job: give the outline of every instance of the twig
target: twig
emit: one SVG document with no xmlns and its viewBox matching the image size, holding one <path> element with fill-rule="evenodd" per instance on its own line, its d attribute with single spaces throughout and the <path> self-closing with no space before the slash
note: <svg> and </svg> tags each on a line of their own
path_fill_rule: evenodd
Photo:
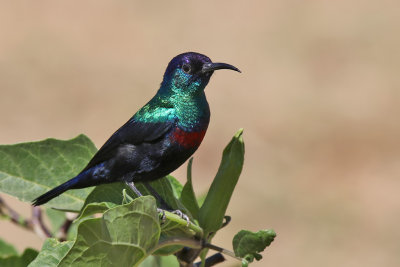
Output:
<svg viewBox="0 0 400 267">
<path fill-rule="evenodd" d="M 234 252 L 228 250 L 214 245 L 209 243 L 205 243 L 204 245 L 203 243 L 203 247 L 211 249 L 217 251 L 234 258 L 240 261 L 242 261 L 242 259 L 234 254 Z"/>
<path fill-rule="evenodd" d="M 209 243 L 204 242 L 191 239 L 179 239 L 175 238 L 167 241 L 162 245 L 164 246 L 172 244 L 184 244 L 186 248 L 176 254 L 181 266 L 192 266 L 193 262 L 203 248 L 211 249 L 217 251 L 221 253 L 236 259 L 241 262 L 242 258 L 238 257 L 231 251 L 214 245 Z M 213 264 L 207 266 L 212 266 L 220 262 L 213 263 L 218 259 L 223 261 L 226 259 L 221 260 L 221 256 L 224 258 L 222 254 L 219 256 L 215 255 L 215 259 L 211 257 L 209 260 L 209 264 Z"/>
<path fill-rule="evenodd" d="M 60 228 L 57 234 L 57 239 L 58 237 L 59 241 L 66 241 L 67 239 L 68 232 L 74 220 L 76 219 L 77 215 L 73 213 L 67 212 L 66 214 L 66 218 L 64 222 Z"/>
<path fill-rule="evenodd" d="M 36 207 L 32 207 L 32 220 L 33 228 L 36 234 L 42 238 L 45 238 L 52 237 L 52 235 L 51 233 L 46 226 L 43 221 L 42 215 L 42 211 L 40 207 L 34 206 Z"/>
<path fill-rule="evenodd" d="M 184 248 L 176 253 L 175 254 L 179 262 L 180 266 L 181 267 L 193 267 L 193 263 L 194 261 L 199 255 L 202 249 L 202 247 L 198 248 L 194 248 L 184 247 Z M 201 241 L 198 242 L 201 244 Z"/>
<path fill-rule="evenodd" d="M 224 257 L 221 253 L 217 253 L 205 259 L 204 267 L 210 267 L 222 262 L 226 260 L 225 259 Z M 198 262 L 193 265 L 196 267 L 197 267 L 201 266 L 202 262 Z"/>
<path fill-rule="evenodd" d="M 187 225 L 187 221 L 183 219 L 179 216 L 171 212 L 167 211 L 164 212 L 164 213 L 166 220 L 171 221 L 182 226 L 184 226 L 188 228 L 190 230 L 194 232 L 196 237 L 201 238 L 203 235 L 203 229 L 191 222 L 190 223 L 188 227 Z"/>
<path fill-rule="evenodd" d="M 31 220 L 29 219 L 24 218 L 20 215 L 17 212 L 7 205 L 5 201 L 0 197 L 0 215 L 4 218 L 9 220 L 13 223 L 28 230 L 33 231 L 33 225 Z"/>
<path fill-rule="evenodd" d="M 7 205 L 5 201 L 0 197 L 0 215 L 9 220 L 13 223 L 27 230 L 34 232 L 42 238 L 46 238 L 52 236 L 50 232 L 43 222 L 42 215 L 42 210 L 38 207 L 32 207 L 32 219 L 27 219 L 22 216 L 17 212 Z"/>
</svg>

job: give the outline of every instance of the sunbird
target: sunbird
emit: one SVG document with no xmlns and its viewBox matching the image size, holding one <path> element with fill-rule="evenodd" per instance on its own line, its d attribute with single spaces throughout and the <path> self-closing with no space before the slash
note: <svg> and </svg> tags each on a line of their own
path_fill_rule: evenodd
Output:
<svg viewBox="0 0 400 267">
<path fill-rule="evenodd" d="M 44 204 L 68 190 L 96 186 L 102 184 L 117 182 L 125 182 L 138 194 L 140 194 L 133 183 L 139 182 L 146 183 L 166 176 L 183 164 L 198 148 L 204 137 L 210 121 L 210 111 L 204 90 L 215 70 L 226 69 L 241 72 L 238 68 L 226 63 L 214 63 L 205 55 L 193 52 L 187 52 L 176 56 L 169 62 L 159 89 L 153 98 L 133 115 L 128 121 L 113 134 L 97 152 L 82 171 L 76 176 L 33 200 L 32 204 L 36 206 Z"/>
</svg>

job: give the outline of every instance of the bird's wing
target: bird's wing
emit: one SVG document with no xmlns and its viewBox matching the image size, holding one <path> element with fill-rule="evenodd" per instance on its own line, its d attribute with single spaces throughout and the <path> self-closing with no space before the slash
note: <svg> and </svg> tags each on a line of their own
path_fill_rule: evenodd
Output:
<svg viewBox="0 0 400 267">
<path fill-rule="evenodd" d="M 157 122 L 140 122 L 132 119 L 127 122 L 110 137 L 105 144 L 101 147 L 90 161 L 86 167 L 82 171 L 82 172 L 92 167 L 113 157 L 117 153 L 118 149 L 121 145 L 127 144 L 138 145 L 144 143 L 151 143 L 161 139 L 168 132 L 176 125 L 175 121 Z"/>
</svg>

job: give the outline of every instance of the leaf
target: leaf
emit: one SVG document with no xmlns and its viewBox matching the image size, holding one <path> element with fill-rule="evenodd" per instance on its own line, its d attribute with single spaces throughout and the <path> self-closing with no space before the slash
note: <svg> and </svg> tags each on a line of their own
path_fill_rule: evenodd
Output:
<svg viewBox="0 0 400 267">
<path fill-rule="evenodd" d="M 35 250 L 30 248 L 26 248 L 22 254 L 23 255 L 13 255 L 8 257 L 2 258 L 0 258 L 0 266 L 5 267 L 24 267 L 26 266 L 35 259 L 38 254 L 39 253 Z"/>
<path fill-rule="evenodd" d="M 191 214 L 187 208 L 180 202 L 179 197 L 176 191 L 176 193 L 174 193 L 174 189 L 177 185 L 178 182 L 180 184 L 176 179 L 171 176 L 168 176 L 163 178 L 149 183 L 152 187 L 161 197 L 168 205 L 172 210 L 179 210 L 186 214 L 192 221 L 194 219 L 193 218 Z M 147 193 L 150 194 L 150 192 Z"/>
<path fill-rule="evenodd" d="M 40 252 L 33 262 L 31 262 L 28 267 L 53 267 L 58 265 L 62 259 L 67 253 L 71 248 L 73 244 L 73 241 L 69 241 L 61 242 L 54 238 L 48 238 L 44 243 Z"/>
<path fill-rule="evenodd" d="M 243 129 L 240 129 L 234 136 L 230 142 L 224 150 L 221 162 L 217 173 L 211 185 L 203 204 L 200 209 L 199 216 L 199 220 L 200 226 L 204 229 L 205 233 L 215 232 L 220 229 L 229 202 L 243 167 L 244 157 L 244 144 L 242 136 Z"/>
<path fill-rule="evenodd" d="M 37 197 L 73 177 L 81 171 L 97 150 L 90 139 L 83 135 L 80 135 L 75 138 L 67 141 L 52 139 L 47 139 L 42 141 L 16 144 L 12 145 L 0 145 L 0 191 L 14 196 L 23 201 L 30 202 Z M 83 204 L 86 197 L 92 189 L 86 188 L 87 189 L 72 190 L 68 191 L 51 201 L 45 205 L 58 209 L 75 211 L 79 211 Z"/>
<path fill-rule="evenodd" d="M 145 259 L 139 266 L 142 267 L 179 267 L 179 263 L 177 259 L 174 255 L 166 256 L 155 256 L 151 255 Z"/>
<path fill-rule="evenodd" d="M 66 256 L 64 257 L 59 266 L 130 266 L 137 266 L 148 255 L 149 251 L 156 247 L 160 234 L 160 229 L 155 199 L 149 196 L 145 196 L 136 199 L 132 202 L 128 204 L 115 207 L 106 211 L 101 218 L 88 219 L 82 222 L 78 227 L 78 234 L 73 246 Z"/>
<path fill-rule="evenodd" d="M 122 191 L 125 190 L 129 190 L 126 192 L 130 192 L 130 188 L 123 183 L 117 182 L 116 183 L 106 184 L 96 186 L 94 190 L 90 193 L 86 199 L 82 209 L 78 218 L 78 220 L 91 215 L 98 213 L 102 213 L 109 209 L 117 206 L 122 204 L 124 197 Z"/>
<path fill-rule="evenodd" d="M 172 255 L 181 250 L 185 246 L 181 245 L 168 245 L 170 246 L 165 246 L 155 251 L 152 255 L 159 256 L 167 256 Z"/>
<path fill-rule="evenodd" d="M 48 217 L 52 227 L 51 226 L 52 231 L 50 231 L 54 234 L 56 234 L 59 230 L 61 226 L 62 226 L 66 219 L 66 217 L 65 212 L 57 210 L 52 209 L 50 208 L 45 209 L 45 210 L 47 217 Z"/>
<path fill-rule="evenodd" d="M 198 217 L 198 214 L 200 209 L 193 189 L 192 180 L 192 166 L 193 158 L 191 158 L 188 163 L 187 172 L 187 181 L 185 185 L 182 190 L 181 197 L 180 195 L 180 200 L 182 203 L 190 212 L 197 221 Z"/>
<path fill-rule="evenodd" d="M 167 212 L 166 211 L 167 219 L 161 226 L 162 234 L 162 235 L 165 239 L 170 237 L 177 238 L 181 237 L 182 238 L 191 238 L 199 234 L 186 225 L 188 223 L 183 219 L 178 216 L 178 215 Z M 196 227 L 200 229 L 200 233 L 202 231 L 201 230 L 198 226 Z M 200 237 L 202 236 L 197 236 Z"/>
<path fill-rule="evenodd" d="M 207 195 L 207 193 L 205 193 L 201 194 L 201 195 L 197 197 L 197 200 L 199 207 L 203 207 L 201 206 L 203 205 Z"/>
<path fill-rule="evenodd" d="M 122 192 L 125 188 L 126 189 L 130 192 L 130 188 L 124 183 L 120 182 L 115 182 L 117 183 L 104 184 L 96 186 L 94 190 L 90 193 L 85 201 L 85 206 L 91 203 L 106 203 L 109 208 L 111 208 L 121 204 L 123 200 L 123 196 Z"/>
<path fill-rule="evenodd" d="M 167 179 L 168 179 L 172 187 L 173 193 L 175 198 L 178 199 L 180 198 L 182 191 L 183 187 L 182 185 L 177 179 L 170 175 L 166 176 L 166 178 Z"/>
<path fill-rule="evenodd" d="M 127 201 L 125 197 L 129 196 L 129 199 L 133 199 L 137 196 L 132 192 L 131 188 L 124 183 L 120 182 L 115 183 L 99 185 L 88 195 L 80 215 L 78 219 L 97 213 L 102 213 L 107 210 L 122 204 Z M 180 195 L 180 191 L 182 190 L 182 185 L 176 179 L 171 176 L 168 176 L 149 183 L 158 193 L 163 199 L 168 204 L 174 209 L 179 209 L 179 207 L 185 210 L 183 206 L 175 196 Z M 134 184 L 143 195 L 151 195 L 150 191 L 141 183 Z M 127 195 L 124 195 L 123 190 L 125 190 Z M 160 206 L 159 202 L 157 206 Z"/>
<path fill-rule="evenodd" d="M 15 255 L 18 255 L 18 253 L 14 246 L 8 243 L 1 239 L 0 240 L 0 257 L 3 258 Z"/>
<path fill-rule="evenodd" d="M 254 259 L 259 260 L 263 257 L 259 253 L 263 251 L 268 246 L 269 246 L 276 236 L 275 230 L 261 230 L 257 232 L 253 232 L 245 230 L 241 230 L 240 232 L 235 235 L 232 242 L 234 251 L 236 256 L 243 258 L 248 262 L 252 262 Z"/>
<path fill-rule="evenodd" d="M 159 242 L 165 242 L 171 239 L 188 238 L 193 238 L 198 234 L 186 226 L 186 221 L 183 225 L 179 222 L 183 220 L 178 216 L 174 214 L 166 212 L 167 218 L 165 222 L 161 224 L 161 233 L 160 237 Z M 175 245 L 171 245 L 165 246 L 159 249 L 152 254 L 162 256 L 174 254 L 175 253 L 183 248 L 183 246 L 174 244 Z M 178 220 L 168 219 L 173 216 L 177 216 Z M 202 236 L 198 236 L 199 238 Z"/>
</svg>

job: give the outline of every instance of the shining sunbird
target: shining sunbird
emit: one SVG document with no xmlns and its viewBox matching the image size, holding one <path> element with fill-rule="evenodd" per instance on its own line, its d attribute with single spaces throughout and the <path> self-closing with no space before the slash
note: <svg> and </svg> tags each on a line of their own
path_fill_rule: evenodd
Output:
<svg viewBox="0 0 400 267">
<path fill-rule="evenodd" d="M 68 190 L 96 186 L 102 184 L 117 182 L 126 182 L 135 192 L 139 192 L 133 184 L 137 182 L 147 182 L 162 178 L 172 172 L 180 166 L 196 151 L 203 139 L 209 124 L 210 116 L 210 111 L 204 90 L 215 70 L 228 69 L 240 72 L 238 68 L 226 63 L 213 63 L 208 56 L 192 52 L 188 52 L 175 56 L 167 66 L 161 85 L 155 96 L 145 105 L 140 109 L 121 127 L 117 130 L 97 152 L 82 171 L 78 175 L 35 199 L 32 204 L 36 206 L 44 204 Z"/>
</svg>

